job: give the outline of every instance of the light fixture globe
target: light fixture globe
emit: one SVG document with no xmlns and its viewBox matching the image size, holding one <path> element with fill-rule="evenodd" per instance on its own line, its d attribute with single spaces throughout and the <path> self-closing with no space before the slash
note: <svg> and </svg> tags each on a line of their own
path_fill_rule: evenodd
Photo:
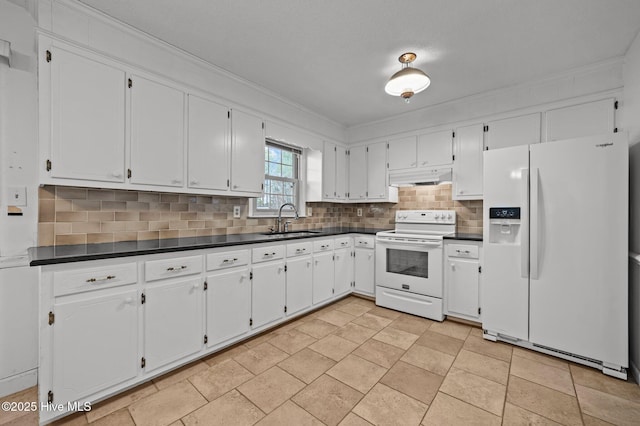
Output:
<svg viewBox="0 0 640 426">
<path fill-rule="evenodd" d="M 419 69 L 409 67 L 409 63 L 413 62 L 417 56 L 413 53 L 405 53 L 399 57 L 399 61 L 403 64 L 403 68 L 391 77 L 385 86 L 385 92 L 394 96 L 400 96 L 408 102 L 413 95 L 422 91 L 429 87 L 431 81 L 427 74 Z"/>
</svg>

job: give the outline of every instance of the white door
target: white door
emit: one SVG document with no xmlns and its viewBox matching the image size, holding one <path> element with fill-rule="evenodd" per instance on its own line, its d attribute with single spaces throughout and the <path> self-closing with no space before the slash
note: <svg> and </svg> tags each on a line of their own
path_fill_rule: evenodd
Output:
<svg viewBox="0 0 640 426">
<path fill-rule="evenodd" d="M 196 278 L 167 284 L 157 285 L 149 285 L 144 292 L 145 296 L 144 313 L 145 320 L 144 329 L 144 356 L 146 360 L 145 371 L 150 371 L 197 352 L 202 348 L 204 335 L 202 328 L 203 324 L 203 284 L 200 278 Z"/>
<path fill-rule="evenodd" d="M 284 261 L 274 261 L 253 266 L 252 295 L 252 327 L 257 328 L 278 320 L 284 317 L 285 295 L 285 282 Z"/>
<path fill-rule="evenodd" d="M 539 143 L 541 134 L 541 117 L 540 113 L 535 113 L 526 115 L 488 122 L 488 129 L 486 135 L 487 139 L 486 144 L 486 149 L 492 150 L 515 146 Z"/>
<path fill-rule="evenodd" d="M 320 303 L 329 299 L 334 295 L 334 268 L 333 253 L 329 252 L 327 253 L 318 253 L 313 255 L 313 304 Z"/>
<path fill-rule="evenodd" d="M 337 145 L 328 142 L 324 142 L 323 161 L 323 199 L 332 199 L 336 198 L 336 176 L 337 166 L 336 159 Z"/>
<path fill-rule="evenodd" d="M 334 281 L 335 295 L 340 295 L 350 291 L 353 278 L 353 265 L 350 248 L 344 248 L 340 249 L 336 249 L 334 253 L 335 260 L 334 265 Z"/>
<path fill-rule="evenodd" d="M 218 190 L 227 190 L 229 186 L 230 127 L 229 122 L 229 109 L 225 106 L 192 95 L 188 95 L 188 186 L 192 188 Z"/>
<path fill-rule="evenodd" d="M 530 323 L 530 341 L 535 343 L 620 366 L 626 366 L 628 362 L 628 295 L 627 266 L 628 232 L 628 147 L 626 135 L 612 135 L 532 145 L 530 152 L 531 186 Z"/>
<path fill-rule="evenodd" d="M 451 164 L 453 156 L 453 130 L 446 130 L 432 133 L 419 135 L 417 142 L 417 162 L 419 167 L 426 167 Z"/>
<path fill-rule="evenodd" d="M 104 296 L 96 296 L 59 304 L 54 306 L 55 320 L 53 326 L 53 353 L 60 355 L 53 358 L 53 390 L 55 403 L 64 403 L 79 399 L 136 377 L 140 363 L 138 356 L 138 311 L 139 301 L 136 290 L 130 290 Z"/>
<path fill-rule="evenodd" d="M 546 112 L 546 141 L 552 141 L 603 134 L 609 134 L 613 133 L 614 127 L 614 109 L 615 99 L 611 98 L 598 101 L 590 102 L 552 110 Z"/>
<path fill-rule="evenodd" d="M 374 250 L 355 247 L 354 270 L 354 279 L 355 283 L 354 287 L 356 291 L 372 295 L 374 294 L 375 254 Z"/>
<path fill-rule="evenodd" d="M 454 200 L 459 199 L 481 199 L 483 192 L 483 132 L 484 125 L 477 124 L 456 129 L 454 148 L 455 158 L 453 172 L 453 188 L 452 197 Z"/>
<path fill-rule="evenodd" d="M 206 292 L 207 311 L 206 315 L 207 321 L 207 328 L 208 346 L 211 347 L 232 340 L 237 337 L 241 336 L 249 331 L 249 322 L 251 314 L 251 284 L 248 267 L 225 270 L 211 274 L 207 278 L 208 288 Z"/>
<path fill-rule="evenodd" d="M 184 93 L 176 88 L 138 76 L 132 75 L 131 98 L 131 183 L 179 187 L 183 186 L 184 174 Z"/>
<path fill-rule="evenodd" d="M 388 156 L 389 170 L 406 169 L 416 167 L 417 163 L 416 156 L 416 137 L 414 136 L 398 139 L 389 141 Z"/>
<path fill-rule="evenodd" d="M 479 317 L 479 262 L 476 260 L 448 258 L 446 266 L 449 270 L 447 285 L 447 307 L 448 313 L 465 315 L 471 317 Z"/>
<path fill-rule="evenodd" d="M 289 316 L 309 307 L 312 305 L 312 291 L 313 273 L 312 260 L 311 256 L 302 256 L 287 260 L 286 287 L 286 299 L 287 315 Z"/>
<path fill-rule="evenodd" d="M 367 171 L 366 150 L 366 146 L 357 146 L 359 147 L 350 148 L 349 163 L 349 196 L 350 200 L 366 200 L 367 184 Z"/>
<path fill-rule="evenodd" d="M 340 200 L 347 200 L 347 191 L 348 187 L 347 176 L 347 159 L 346 148 L 338 146 L 336 148 L 336 173 L 335 182 L 336 198 Z"/>
<path fill-rule="evenodd" d="M 367 146 L 367 190 L 369 199 L 384 199 L 386 196 L 388 188 L 387 179 L 387 154 L 386 143 L 382 142 L 373 144 Z"/>
<path fill-rule="evenodd" d="M 231 189 L 235 191 L 261 194 L 264 181 L 265 146 L 264 127 L 263 121 L 260 117 L 235 109 L 232 113 Z"/>
<path fill-rule="evenodd" d="M 126 80 L 124 71 L 93 59 L 78 55 L 72 51 L 56 47 L 52 49 L 51 76 L 51 118 L 52 122 L 51 137 L 51 177 L 114 182 L 124 182 L 125 154 L 125 100 Z"/>
</svg>

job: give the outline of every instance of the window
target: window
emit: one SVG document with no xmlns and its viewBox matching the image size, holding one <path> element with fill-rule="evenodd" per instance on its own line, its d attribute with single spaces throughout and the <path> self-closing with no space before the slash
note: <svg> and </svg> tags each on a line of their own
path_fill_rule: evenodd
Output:
<svg viewBox="0 0 640 426">
<path fill-rule="evenodd" d="M 265 164 L 264 162 L 265 175 L 264 188 L 262 197 L 256 199 L 254 214 L 271 216 L 277 213 L 280 206 L 284 203 L 293 203 L 296 207 L 300 208 L 300 166 L 302 150 L 269 140 L 267 140 L 265 146 Z"/>
</svg>

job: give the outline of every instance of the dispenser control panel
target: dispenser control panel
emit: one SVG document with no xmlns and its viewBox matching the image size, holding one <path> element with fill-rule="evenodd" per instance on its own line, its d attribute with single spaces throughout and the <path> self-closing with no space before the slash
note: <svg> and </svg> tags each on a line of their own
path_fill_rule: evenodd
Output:
<svg viewBox="0 0 640 426">
<path fill-rule="evenodd" d="M 489 209 L 490 219 L 520 219 L 520 207 L 497 207 L 495 208 L 493 207 Z"/>
</svg>

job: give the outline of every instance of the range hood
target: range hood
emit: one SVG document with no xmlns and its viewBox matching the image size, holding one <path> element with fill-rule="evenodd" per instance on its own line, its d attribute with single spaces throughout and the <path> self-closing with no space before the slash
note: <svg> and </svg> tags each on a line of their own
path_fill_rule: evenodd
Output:
<svg viewBox="0 0 640 426">
<path fill-rule="evenodd" d="M 452 177 L 452 170 L 449 166 L 442 168 L 407 170 L 393 171 L 389 172 L 389 185 L 397 187 L 420 185 L 435 185 L 443 183 L 451 183 Z"/>
</svg>

